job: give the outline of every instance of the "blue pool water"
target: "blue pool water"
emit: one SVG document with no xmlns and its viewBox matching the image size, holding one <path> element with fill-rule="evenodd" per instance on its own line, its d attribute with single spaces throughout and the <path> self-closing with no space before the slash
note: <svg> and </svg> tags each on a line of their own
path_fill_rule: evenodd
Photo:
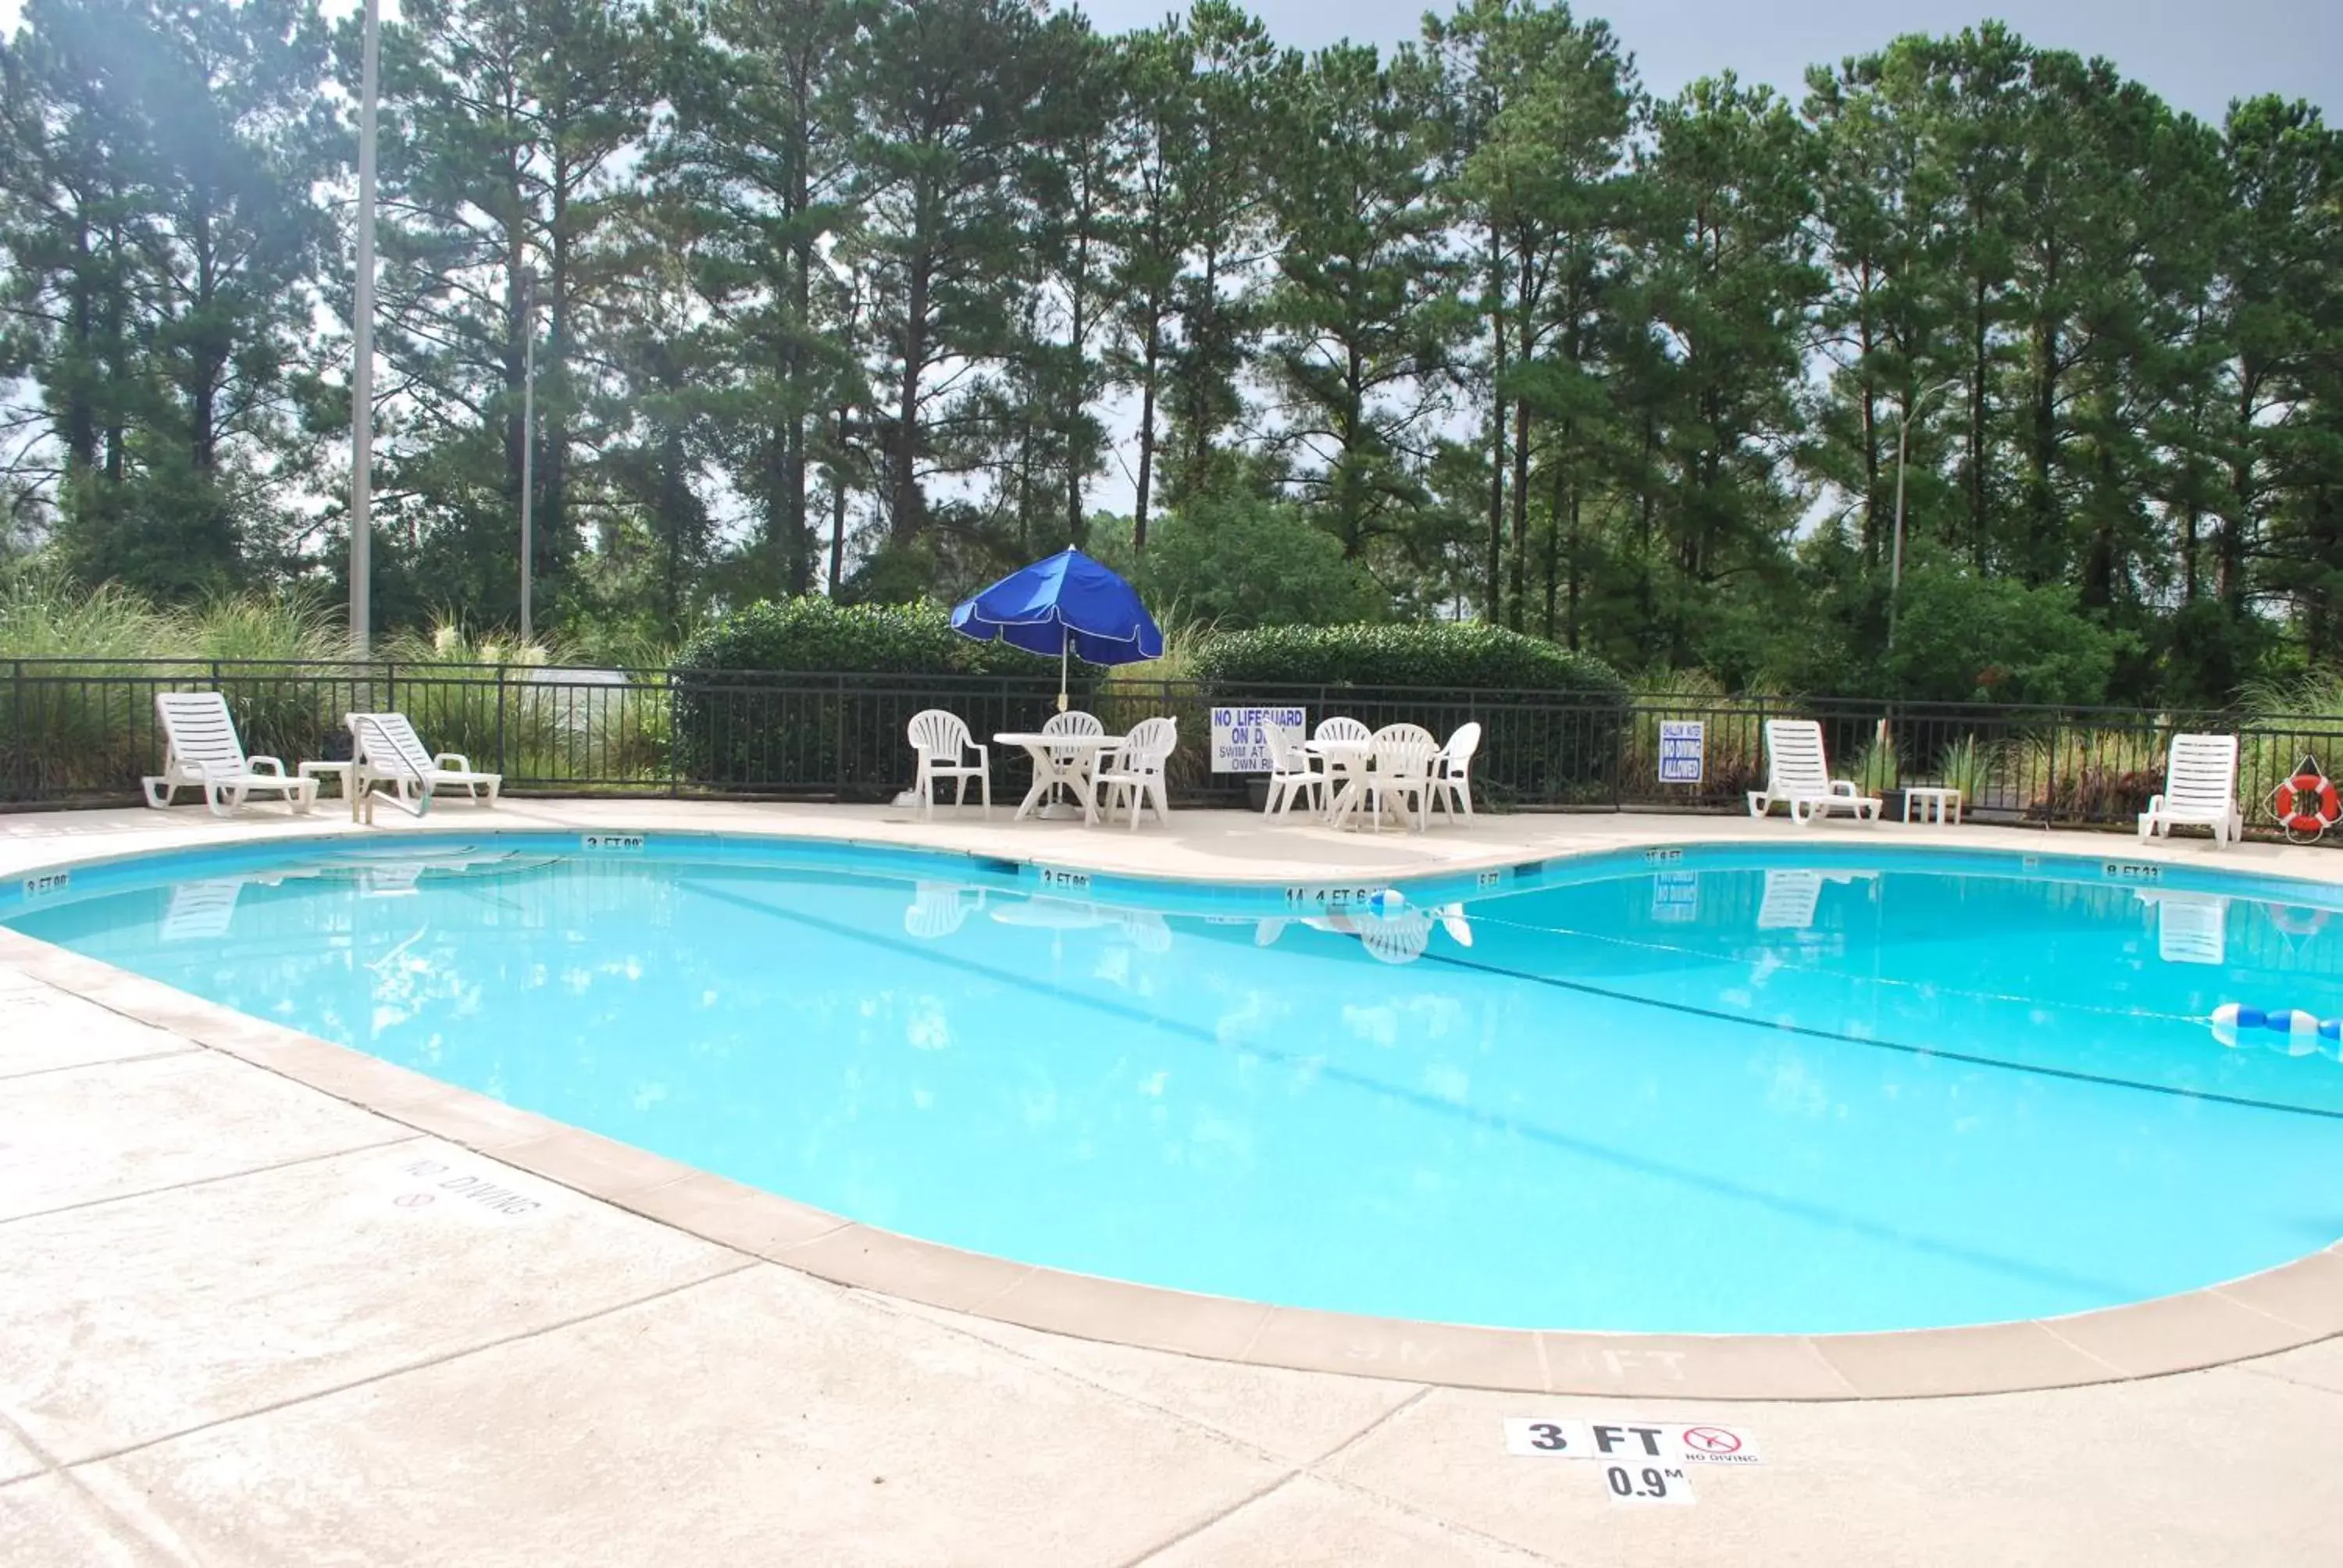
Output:
<svg viewBox="0 0 2343 1568">
<path fill-rule="evenodd" d="M 968 857 L 685 836 L 589 842 L 572 833 L 254 849 L 77 869 L 68 880 L 0 883 L 0 920 L 68 948 L 463 1086 L 878 1226 L 1062 1269 L 1284 1304 L 1495 1325 L 1681 1332 L 1834 1332 L 1951 1324 L 2068 1312 L 2197 1287 L 2286 1261 L 2343 1236 L 2343 1073 L 2333 1041 L 2251 1030 L 2225 1046 L 2205 1020 L 2224 1001 L 2343 1016 L 2343 898 L 2335 890 L 2084 860 L 1790 846 L 1559 861 L 1405 888 L 1405 904 L 1370 913 L 1325 886 L 1243 890 L 1081 879 Z"/>
</svg>

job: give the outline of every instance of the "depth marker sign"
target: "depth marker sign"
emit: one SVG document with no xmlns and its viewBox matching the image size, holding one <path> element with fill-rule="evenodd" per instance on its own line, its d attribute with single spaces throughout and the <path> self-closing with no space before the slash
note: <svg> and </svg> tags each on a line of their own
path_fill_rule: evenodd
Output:
<svg viewBox="0 0 2343 1568">
<path fill-rule="evenodd" d="M 1755 1435 L 1746 1429 L 1711 1422 L 1655 1422 L 1626 1418 L 1510 1418 L 1503 1421 L 1506 1452 L 1516 1456 L 1589 1460 L 1638 1465 L 1647 1462 L 1752 1465 L 1762 1462 Z"/>
</svg>

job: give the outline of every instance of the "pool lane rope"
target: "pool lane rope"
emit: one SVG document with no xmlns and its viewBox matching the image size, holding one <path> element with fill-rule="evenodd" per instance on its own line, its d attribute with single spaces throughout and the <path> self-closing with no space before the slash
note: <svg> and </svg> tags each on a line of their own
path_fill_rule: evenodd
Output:
<svg viewBox="0 0 2343 1568">
<path fill-rule="evenodd" d="M 2266 1010 L 2232 1002 L 2217 1007 L 2207 1021 L 2217 1040 L 2225 1047 L 2240 1047 L 2247 1032 L 2263 1031 L 2281 1037 L 2281 1040 L 2262 1041 L 2296 1057 L 2320 1051 L 2322 1040 L 2331 1047 L 2343 1045 L 2343 1020 L 2322 1020 L 2301 1009 L 2280 1008 Z"/>
</svg>

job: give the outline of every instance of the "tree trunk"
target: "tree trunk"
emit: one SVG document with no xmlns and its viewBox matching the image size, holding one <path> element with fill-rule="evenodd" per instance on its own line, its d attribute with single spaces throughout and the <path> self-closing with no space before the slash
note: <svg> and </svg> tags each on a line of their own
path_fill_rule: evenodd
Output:
<svg viewBox="0 0 2343 1568">
<path fill-rule="evenodd" d="M 1487 595 L 1486 618 L 1491 626 L 1502 625 L 1502 560 L 1504 523 L 1504 492 L 1506 449 L 1506 406 L 1499 388 L 1505 372 L 1507 342 L 1505 330 L 1504 286 L 1499 235 L 1493 226 L 1490 235 L 1491 259 L 1488 283 L 1492 334 L 1493 347 L 1491 393 L 1491 474 L 1486 571 Z"/>
<path fill-rule="evenodd" d="M 1146 546 L 1155 440 L 1154 417 L 1161 343 L 1160 312 L 1150 309 L 1142 358 L 1141 411 L 1139 425 L 1139 459 L 1136 477 L 1133 540 L 1134 553 L 1143 553 Z"/>
<path fill-rule="evenodd" d="M 903 337 L 903 367 L 898 403 L 898 423 L 894 439 L 896 465 L 890 538 L 897 544 L 907 544 L 918 536 L 924 520 L 916 467 L 917 438 L 920 384 L 926 347 L 931 256 L 921 251 L 910 266 Z"/>
</svg>

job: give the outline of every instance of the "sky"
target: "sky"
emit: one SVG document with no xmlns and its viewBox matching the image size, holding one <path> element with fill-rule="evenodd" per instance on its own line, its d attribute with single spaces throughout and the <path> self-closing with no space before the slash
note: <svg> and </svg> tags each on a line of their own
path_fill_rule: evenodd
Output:
<svg viewBox="0 0 2343 1568">
<path fill-rule="evenodd" d="M 1797 94 L 1807 65 L 1870 52 L 1901 33 L 1951 33 L 1994 15 L 2036 45 L 2107 56 L 2173 105 L 2217 124 L 2231 99 L 2274 92 L 2321 105 L 2331 121 L 2343 114 L 2343 4 L 2336 0 L 1895 0 L 1871 6 L 1854 0 L 1582 0 L 1574 13 L 1605 19 L 1638 64 L 1646 87 L 1664 95 L 1722 69 Z M 1343 38 L 1387 45 L 1418 35 L 1426 0 L 1251 0 L 1250 7 L 1280 43 L 1310 48 Z M 1167 0 L 1088 0 L 1082 7 L 1104 32 L 1151 25 L 1176 7 Z"/>
<path fill-rule="evenodd" d="M 1577 14 L 1604 17 L 1637 60 L 1646 86 L 1664 95 L 1723 68 L 1796 94 L 1806 65 L 1871 51 L 1901 32 L 1948 33 L 1996 15 L 2034 43 L 2109 58 L 2177 106 L 2217 123 L 2231 99 L 2269 92 L 2312 100 L 2333 120 L 2343 117 L 2343 4 L 2336 0 L 1896 0 L 1867 6 L 1855 0 L 1583 0 Z M 1426 0 L 1250 0 L 1279 42 L 1310 48 L 1343 38 L 1387 45 L 1417 35 Z M 1082 6 L 1103 31 L 1153 25 L 1185 0 L 1087 0 Z M 14 32 L 22 0 L 0 0 L 0 33 Z M 351 0 L 327 0 L 329 13 L 350 9 Z"/>
</svg>

